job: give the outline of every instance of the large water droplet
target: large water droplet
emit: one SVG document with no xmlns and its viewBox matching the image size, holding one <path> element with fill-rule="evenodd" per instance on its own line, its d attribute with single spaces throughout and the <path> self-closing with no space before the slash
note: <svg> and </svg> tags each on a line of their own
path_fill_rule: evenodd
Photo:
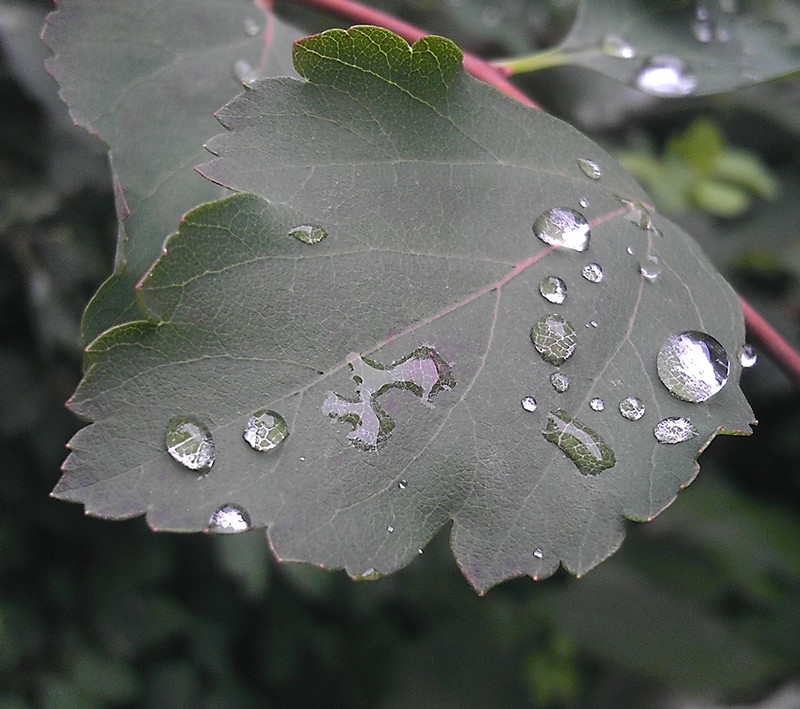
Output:
<svg viewBox="0 0 800 709">
<path fill-rule="evenodd" d="M 234 75 L 237 80 L 247 87 L 258 79 L 258 70 L 253 67 L 250 63 L 244 60 L 237 60 L 234 65 Z"/>
<path fill-rule="evenodd" d="M 554 314 L 541 317 L 531 329 L 530 338 L 536 349 L 545 361 L 556 366 L 562 365 L 574 352 L 577 342 L 577 335 L 572 325 L 560 315 Z"/>
<path fill-rule="evenodd" d="M 249 514 L 240 506 L 232 504 L 225 504 L 218 508 L 211 517 L 206 531 L 210 533 L 223 534 L 230 534 L 243 532 L 249 530 L 251 525 L 251 520 Z"/>
<path fill-rule="evenodd" d="M 753 346 L 749 344 L 745 344 L 738 350 L 738 358 L 740 363 L 743 368 L 750 368 L 756 364 L 758 356 Z"/>
<path fill-rule="evenodd" d="M 613 452 L 595 431 L 578 420 L 572 417 L 563 410 L 559 409 L 549 412 L 546 426 L 542 433 L 546 440 L 553 443 L 567 455 L 583 475 L 595 475 L 615 465 L 615 456 Z"/>
<path fill-rule="evenodd" d="M 277 447 L 289 434 L 288 426 L 284 418 L 276 412 L 266 409 L 262 409 L 249 416 L 243 434 L 244 440 L 254 449 L 261 452 L 271 450 Z"/>
<path fill-rule="evenodd" d="M 546 244 L 581 252 L 588 248 L 591 235 L 590 227 L 585 217 L 578 212 L 567 208 L 554 208 L 545 212 L 537 218 L 532 227 L 535 235 Z"/>
<path fill-rule="evenodd" d="M 587 280 L 593 283 L 600 283 L 604 277 L 604 273 L 602 267 L 596 263 L 589 263 L 582 268 L 582 276 Z"/>
<path fill-rule="evenodd" d="M 249 36 L 256 36 L 260 31 L 260 26 L 258 22 L 254 19 L 249 17 L 244 20 L 243 26 L 245 33 Z"/>
<path fill-rule="evenodd" d="M 524 410 L 528 412 L 534 412 L 537 408 L 537 403 L 535 398 L 531 396 L 527 396 L 521 400 L 521 405 Z"/>
<path fill-rule="evenodd" d="M 583 158 L 578 158 L 577 163 L 582 172 L 588 177 L 594 180 L 599 180 L 602 176 L 602 169 L 598 163 L 592 160 Z"/>
<path fill-rule="evenodd" d="M 674 397 L 694 403 L 705 401 L 720 391 L 728 380 L 730 366 L 727 354 L 723 346 L 711 336 L 697 331 L 687 331 L 670 336 L 661 347 L 657 359 L 658 374 L 662 382 Z"/>
<path fill-rule="evenodd" d="M 640 70 L 636 78 L 636 85 L 642 92 L 661 97 L 673 97 L 688 96 L 696 90 L 698 84 L 698 80 L 689 64 L 679 57 L 668 55 L 657 55 L 647 60 Z"/>
<path fill-rule="evenodd" d="M 660 275 L 663 269 L 662 263 L 658 257 L 654 255 L 648 255 L 640 264 L 640 272 L 645 279 L 651 282 L 655 281 Z"/>
<path fill-rule="evenodd" d="M 179 463 L 188 469 L 201 472 L 206 472 L 213 466 L 215 459 L 215 444 L 210 430 L 199 418 L 192 416 L 175 416 L 169 421 L 166 432 L 165 439 L 167 450 L 170 456 Z"/>
<path fill-rule="evenodd" d="M 560 278 L 553 276 L 548 276 L 539 283 L 539 289 L 540 293 L 545 299 L 554 304 L 563 304 L 567 296 L 567 287 L 564 281 Z"/>
<path fill-rule="evenodd" d="M 598 397 L 590 399 L 589 405 L 592 410 L 597 411 L 603 411 L 605 407 L 605 403 L 603 399 Z"/>
<path fill-rule="evenodd" d="M 615 58 L 628 59 L 635 58 L 636 54 L 635 49 L 627 41 L 620 37 L 615 35 L 608 35 L 602 40 L 601 47 L 601 51 L 607 56 Z"/>
<path fill-rule="evenodd" d="M 556 391 L 560 393 L 566 392 L 569 387 L 569 380 L 566 374 L 559 372 L 553 372 L 550 376 L 550 380 L 551 384 Z"/>
<path fill-rule="evenodd" d="M 542 559 L 544 555 L 544 551 L 540 548 L 536 548 L 533 553 L 533 556 L 538 559 Z"/>
<path fill-rule="evenodd" d="M 634 396 L 629 396 L 619 402 L 619 410 L 621 415 L 628 420 L 635 421 L 641 419 L 645 413 L 645 406 L 639 398 Z"/>
<path fill-rule="evenodd" d="M 663 419 L 657 423 L 653 430 L 654 435 L 659 443 L 668 444 L 674 444 L 684 442 L 698 435 L 698 432 L 689 419 L 684 417 L 673 417 Z"/>
<path fill-rule="evenodd" d="M 292 237 L 307 244 L 315 244 L 327 237 L 327 232 L 320 227 L 306 224 L 297 226 L 289 230 L 288 236 Z"/>
</svg>

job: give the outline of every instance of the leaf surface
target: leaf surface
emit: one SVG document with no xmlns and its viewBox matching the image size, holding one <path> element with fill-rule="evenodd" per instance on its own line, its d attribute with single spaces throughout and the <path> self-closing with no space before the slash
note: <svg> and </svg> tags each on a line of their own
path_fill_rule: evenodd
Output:
<svg viewBox="0 0 800 709">
<path fill-rule="evenodd" d="M 720 429 L 745 432 L 753 416 L 738 386 L 738 363 L 722 390 L 703 404 L 672 397 L 656 375 L 656 355 L 668 335 L 687 330 L 705 331 L 734 354 L 745 338 L 737 297 L 687 235 L 660 217 L 651 229 L 643 207 L 619 202 L 645 198 L 641 190 L 606 153 L 571 127 L 541 112 L 522 107 L 464 73 L 456 45 L 433 36 L 410 46 L 384 29 L 362 27 L 327 32 L 295 44 L 295 66 L 305 79 L 262 79 L 219 113 L 229 131 L 208 144 L 217 157 L 201 171 L 227 187 L 248 192 L 199 207 L 188 214 L 140 291 L 151 320 L 121 326 L 100 337 L 89 350 L 90 367 L 70 406 L 93 423 L 75 436 L 55 496 L 84 503 L 88 513 L 106 517 L 146 516 L 155 529 L 194 531 L 207 528 L 215 509 L 229 503 L 245 508 L 254 526 L 266 526 L 277 557 L 345 568 L 353 577 L 389 573 L 408 563 L 442 525 L 453 519 L 451 546 L 465 575 L 480 592 L 513 575 L 548 576 L 561 564 L 581 575 L 612 553 L 623 539 L 623 517 L 644 520 L 657 515 L 696 474 L 698 453 Z M 216 461 L 205 475 L 182 468 L 165 451 L 165 430 L 174 416 L 195 416 L 214 437 Z M 531 231 L 536 218 L 556 206 L 583 211 L 591 223 L 591 238 L 585 252 L 548 246 Z M 553 315 L 573 325 L 574 352 L 559 365 L 546 361 L 530 340 L 534 324 Z M 283 416 L 290 435 L 261 453 L 242 440 L 250 415 L 264 409 Z M 688 416 L 700 435 L 676 446 L 657 443 L 652 430 L 662 418 Z M 539 283 L 551 275 L 565 280 L 568 298 L 558 305 L 540 296 Z M 616 406 L 629 395 L 641 398 L 647 411 L 638 421 L 623 419 Z M 640 274 L 639 259 L 658 254 L 663 273 L 651 283 Z M 603 175 L 593 180 L 579 167 L 578 158 L 596 161 Z M 594 283 L 581 275 L 589 262 L 603 266 L 603 280 Z M 562 394 L 550 382 L 559 372 L 571 382 Z M 537 401 L 531 412 L 520 402 L 529 395 Z M 599 397 L 606 405 L 601 412 L 589 404 Z M 549 351 L 565 353 L 557 337 Z"/>
<path fill-rule="evenodd" d="M 84 317 L 83 336 L 88 342 L 114 324 L 138 319 L 134 286 L 159 255 L 163 242 L 181 216 L 192 207 L 223 195 L 222 191 L 197 175 L 193 167 L 204 158 L 202 144 L 219 129 L 212 113 L 242 89 L 234 68 L 249 65 L 257 75 L 293 75 L 288 56 L 289 44 L 301 34 L 271 14 L 243 0 L 134 0 L 115 4 L 100 0 L 62 0 L 48 19 L 44 37 L 56 55 L 46 62 L 75 121 L 107 142 L 114 177 L 120 223 L 116 271 L 93 298 Z"/>
<path fill-rule="evenodd" d="M 732 4 L 711 0 L 688 2 L 676 0 L 582 0 L 574 23 L 568 34 L 554 51 L 563 55 L 566 63 L 581 65 L 656 95 L 670 97 L 719 93 L 784 76 L 800 70 L 800 46 L 798 42 L 800 15 L 795 4 L 783 0 L 744 0 L 736 5 L 736 10 L 725 9 Z M 650 74 L 649 80 L 644 79 L 646 71 L 660 65 L 665 68 Z M 666 57 L 673 62 L 658 61 L 658 57 Z"/>
</svg>

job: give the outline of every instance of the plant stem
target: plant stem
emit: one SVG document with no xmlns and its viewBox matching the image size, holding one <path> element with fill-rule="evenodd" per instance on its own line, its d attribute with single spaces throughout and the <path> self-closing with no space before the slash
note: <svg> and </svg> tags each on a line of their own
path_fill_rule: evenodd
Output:
<svg viewBox="0 0 800 709">
<path fill-rule="evenodd" d="M 740 295 L 740 301 L 748 334 L 765 353 L 770 356 L 783 371 L 800 385 L 800 354 Z M 422 29 L 393 16 L 374 9 L 353 0 L 292 0 L 297 4 L 305 4 L 359 23 L 376 25 L 389 29 L 410 42 L 414 42 L 429 34 Z M 523 104 L 535 108 L 541 108 L 507 79 L 510 74 L 532 69 L 513 69 L 514 64 L 528 60 L 532 62 L 537 56 L 540 63 L 536 68 L 557 65 L 546 61 L 554 61 L 555 57 L 545 60 L 554 53 L 546 52 L 500 63 L 494 65 L 475 55 L 464 52 L 464 66 L 475 77 L 482 80 Z M 566 61 L 566 57 L 561 54 L 559 63 Z"/>
<path fill-rule="evenodd" d="M 496 68 L 502 71 L 505 76 L 511 76 L 523 73 L 534 72 L 539 70 L 562 65 L 570 62 L 571 59 L 583 53 L 570 53 L 561 51 L 557 49 L 553 49 L 510 59 L 495 61 L 490 64 Z M 597 53 L 592 51 L 591 56 Z"/>
</svg>

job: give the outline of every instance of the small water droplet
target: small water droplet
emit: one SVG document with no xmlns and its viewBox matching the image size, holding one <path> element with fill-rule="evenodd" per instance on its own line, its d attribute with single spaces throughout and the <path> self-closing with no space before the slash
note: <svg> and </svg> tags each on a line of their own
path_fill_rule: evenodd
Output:
<svg viewBox="0 0 800 709">
<path fill-rule="evenodd" d="M 266 409 L 262 409 L 249 416 L 243 434 L 244 440 L 254 449 L 261 452 L 275 449 L 289 434 L 288 426 L 284 418 L 276 412 Z"/>
<path fill-rule="evenodd" d="M 244 20 L 243 26 L 245 33 L 249 36 L 256 36 L 260 31 L 260 26 L 258 22 L 254 19 L 249 17 Z"/>
<path fill-rule="evenodd" d="M 582 276 L 587 280 L 593 283 L 600 283 L 604 277 L 604 273 L 602 267 L 596 263 L 589 263 L 582 268 Z"/>
<path fill-rule="evenodd" d="M 745 344 L 738 350 L 738 358 L 740 363 L 743 368 L 750 368 L 756 364 L 758 356 L 753 346 L 749 344 Z"/>
<path fill-rule="evenodd" d="M 684 442 L 698 435 L 698 432 L 689 419 L 684 417 L 673 417 L 663 419 L 657 423 L 653 430 L 654 435 L 659 443 L 668 444 L 675 444 Z"/>
<path fill-rule="evenodd" d="M 553 276 L 548 276 L 541 281 L 539 285 L 539 292 L 546 300 L 554 304 L 563 304 L 567 296 L 567 287 L 564 281 L 560 278 Z"/>
<path fill-rule="evenodd" d="M 362 581 L 374 581 L 380 579 L 381 575 L 373 568 L 369 568 L 360 574 L 353 575 L 353 580 L 361 582 Z"/>
<path fill-rule="evenodd" d="M 586 323 L 585 327 L 588 328 L 597 328 L 599 323 L 595 320 L 590 320 L 590 321 Z"/>
<path fill-rule="evenodd" d="M 645 406 L 639 398 L 634 396 L 629 396 L 619 402 L 619 410 L 621 415 L 628 420 L 635 421 L 641 419 L 645 413 Z"/>
<path fill-rule="evenodd" d="M 549 363 L 558 366 L 562 365 L 574 352 L 577 342 L 577 335 L 572 325 L 560 315 L 553 314 L 541 317 L 531 329 L 530 338 L 536 349 L 544 360 Z"/>
<path fill-rule="evenodd" d="M 705 401 L 720 391 L 728 380 L 730 366 L 727 354 L 724 348 L 716 339 L 705 333 L 694 331 L 686 331 L 670 336 L 661 347 L 657 359 L 657 367 L 659 378 L 673 396 L 682 400 L 696 403 Z"/>
<path fill-rule="evenodd" d="M 553 208 L 545 212 L 537 218 L 532 227 L 534 234 L 542 241 L 547 244 L 580 252 L 585 251 L 588 247 L 591 235 L 589 224 L 585 217 L 579 212 L 566 208 Z"/>
<path fill-rule="evenodd" d="M 246 510 L 239 506 L 234 504 L 226 504 L 221 506 L 212 514 L 206 531 L 210 533 L 221 534 L 230 534 L 243 532 L 249 530 L 251 526 L 251 520 L 249 515 Z"/>
<path fill-rule="evenodd" d="M 698 79 L 690 65 L 681 58 L 669 55 L 657 55 L 647 60 L 640 70 L 636 78 L 636 85 L 642 92 L 661 97 L 677 97 L 690 95 L 697 89 Z"/>
<path fill-rule="evenodd" d="M 580 207 L 585 208 L 589 207 L 589 202 L 588 198 L 584 197 L 580 198 L 578 202 Z"/>
<path fill-rule="evenodd" d="M 655 227 L 650 213 L 647 207 L 641 202 L 628 199 L 619 195 L 615 195 L 616 199 L 627 209 L 623 216 L 626 220 L 635 225 L 639 229 L 656 233 L 660 236 L 660 232 Z"/>
<path fill-rule="evenodd" d="M 537 407 L 537 403 L 535 398 L 531 396 L 528 396 L 522 399 L 521 404 L 523 409 L 528 412 L 534 412 Z"/>
<path fill-rule="evenodd" d="M 396 530 L 395 529 L 392 525 L 388 525 L 387 527 L 387 531 L 388 533 L 392 533 Z"/>
<path fill-rule="evenodd" d="M 553 372 L 550 376 L 550 380 L 551 384 L 556 391 L 560 393 L 566 392 L 569 387 L 569 380 L 566 374 L 559 372 Z"/>
<path fill-rule="evenodd" d="M 215 461 L 215 444 L 210 430 L 199 418 L 192 416 L 175 416 L 169 421 L 166 432 L 165 439 L 167 450 L 170 456 L 179 463 L 188 469 L 201 472 L 207 472 L 213 465 Z"/>
<path fill-rule="evenodd" d="M 288 235 L 289 236 L 307 244 L 315 244 L 327 237 L 327 232 L 320 227 L 311 225 L 299 225 L 289 230 Z"/>
<path fill-rule="evenodd" d="M 588 177 L 594 180 L 599 180 L 602 176 L 602 170 L 598 163 L 592 160 L 583 158 L 577 159 L 577 163 L 582 172 Z"/>
<path fill-rule="evenodd" d="M 595 431 L 561 409 L 549 412 L 546 426 L 542 433 L 545 439 L 554 444 L 571 459 L 582 474 L 586 475 L 595 475 L 615 465 L 615 456 L 613 452 Z"/>
<path fill-rule="evenodd" d="M 536 548 L 533 553 L 533 556 L 538 559 L 542 559 L 544 555 L 544 551 L 540 548 Z"/>
<path fill-rule="evenodd" d="M 601 47 L 601 51 L 607 56 L 615 58 L 628 59 L 636 58 L 636 50 L 625 40 L 619 36 L 609 35 L 602 40 Z"/>
<path fill-rule="evenodd" d="M 604 399 L 597 397 L 590 399 L 589 405 L 592 410 L 597 411 L 603 411 L 605 408 L 605 404 Z"/>
<path fill-rule="evenodd" d="M 234 76 L 243 85 L 248 86 L 258 79 L 258 70 L 253 67 L 250 63 L 244 60 L 237 60 L 234 65 Z"/>
<path fill-rule="evenodd" d="M 639 265 L 640 272 L 645 279 L 651 282 L 656 281 L 662 272 L 663 268 L 662 264 L 658 256 L 652 255 L 648 255 Z"/>
<path fill-rule="evenodd" d="M 397 485 L 400 490 L 404 490 L 406 489 L 408 485 L 408 481 L 406 480 L 400 480 Z"/>
</svg>

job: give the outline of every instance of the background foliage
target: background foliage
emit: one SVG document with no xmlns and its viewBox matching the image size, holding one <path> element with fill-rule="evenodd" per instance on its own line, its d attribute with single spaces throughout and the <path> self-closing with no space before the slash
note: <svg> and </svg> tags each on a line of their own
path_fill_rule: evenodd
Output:
<svg viewBox="0 0 800 709">
<path fill-rule="evenodd" d="M 73 131 L 40 64 L 47 51 L 36 40 L 46 4 L 1 1 L 2 64 L 0 73 L 0 296 L 0 428 L 4 483 L 0 490 L 0 707 L 495 706 L 700 706 L 702 702 L 758 703 L 768 696 L 797 696 L 800 612 L 800 453 L 798 392 L 765 358 L 742 381 L 761 424 L 750 440 L 719 439 L 702 458 L 702 474 L 665 515 L 648 525 L 631 525 L 621 552 L 579 582 L 563 574 L 539 584 L 517 579 L 478 599 L 456 571 L 442 534 L 407 570 L 375 583 L 352 583 L 342 575 L 272 562 L 259 532 L 233 538 L 152 535 L 141 520 L 112 524 L 84 518 L 79 507 L 49 500 L 66 441 L 79 424 L 62 407 L 80 377 L 79 320 L 83 306 L 112 265 L 115 230 L 108 175 L 102 153 L 80 132 Z M 712 98 L 663 102 L 577 69 L 557 68 L 523 78 L 526 88 L 547 107 L 614 151 L 665 156 L 697 118 L 713 121 L 728 147 L 747 151 L 762 162 L 779 186 L 772 202 L 759 196 L 734 218 L 712 214 L 695 200 L 673 200 L 685 211 L 674 216 L 698 239 L 733 283 L 796 345 L 800 342 L 800 205 L 797 198 L 800 87 L 792 79 Z M 444 1 L 387 3 L 388 9 L 487 56 L 532 52 L 557 41 L 571 22 L 569 3 Z M 333 25 L 331 19 L 290 8 L 286 10 L 309 32 Z"/>
</svg>

